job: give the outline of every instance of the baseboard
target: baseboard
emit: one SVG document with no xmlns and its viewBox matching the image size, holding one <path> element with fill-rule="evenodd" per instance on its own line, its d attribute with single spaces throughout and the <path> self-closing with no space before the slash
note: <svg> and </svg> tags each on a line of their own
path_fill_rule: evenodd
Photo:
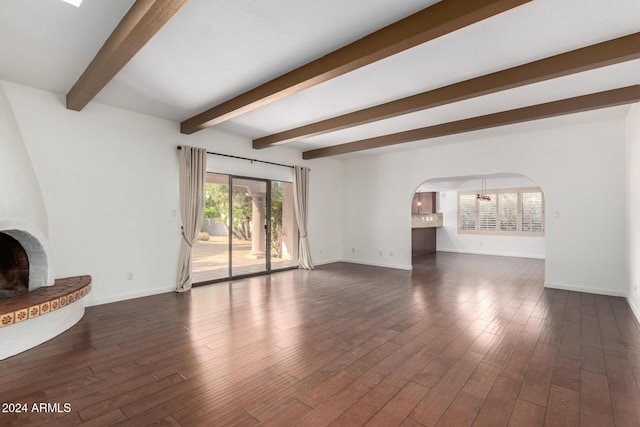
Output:
<svg viewBox="0 0 640 427">
<path fill-rule="evenodd" d="M 342 262 L 344 260 L 337 258 L 333 259 L 329 259 L 316 262 L 317 261 L 313 261 L 315 266 L 317 266 L 335 263 Z"/>
<path fill-rule="evenodd" d="M 468 254 L 479 255 L 498 256 L 507 257 L 524 258 L 537 259 L 545 259 L 545 256 L 534 255 L 526 254 L 519 254 L 499 252 L 485 251 L 460 250 L 456 249 L 437 249 L 437 252 L 454 253 Z"/>
<path fill-rule="evenodd" d="M 89 298 L 87 300 L 86 307 L 88 307 L 105 304 L 127 300 L 137 298 L 160 294 L 170 292 L 175 290 L 175 288 L 169 288 L 171 289 L 166 288 L 158 288 L 152 289 L 136 292 L 131 293 L 123 294 L 100 298 L 93 299 Z M 95 287 L 91 290 L 95 292 Z"/>
<path fill-rule="evenodd" d="M 337 262 L 343 262 L 355 264 L 367 265 L 388 268 L 406 270 L 411 270 L 413 269 L 412 265 L 400 264 L 395 264 L 375 262 L 360 260 L 347 259 L 343 259 Z"/>
<path fill-rule="evenodd" d="M 626 297 L 626 293 L 622 291 L 618 291 L 607 289 L 586 287 L 545 281 L 544 283 L 544 287 L 549 288 L 563 290 L 579 292 L 611 296 L 622 297 Z"/>
<path fill-rule="evenodd" d="M 630 296 L 626 296 L 627 303 L 628 303 L 632 311 L 635 316 L 639 324 L 640 322 L 640 307 L 636 306 L 633 302 L 629 297 Z"/>
</svg>

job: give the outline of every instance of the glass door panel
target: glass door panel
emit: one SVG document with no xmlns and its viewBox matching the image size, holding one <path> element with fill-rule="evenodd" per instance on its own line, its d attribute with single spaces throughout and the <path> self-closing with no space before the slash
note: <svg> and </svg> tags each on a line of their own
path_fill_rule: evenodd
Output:
<svg viewBox="0 0 640 427">
<path fill-rule="evenodd" d="M 228 228 L 229 220 L 229 176 L 207 172 L 205 180 L 205 201 L 204 218 L 197 241 L 193 247 L 193 266 L 192 271 L 194 283 L 229 278 L 229 232 Z"/>
<path fill-rule="evenodd" d="M 267 212 L 266 207 L 268 202 L 267 181 L 254 179 L 232 177 L 231 220 L 231 276 L 237 276 L 267 271 L 267 263 L 270 250 L 267 245 Z"/>
<path fill-rule="evenodd" d="M 295 267 L 298 259 L 298 232 L 294 209 L 293 184 L 288 182 L 236 177 L 224 174 L 206 173 L 204 219 L 196 242 L 193 248 L 193 283 L 200 284 L 236 277 Z"/>
<path fill-rule="evenodd" d="M 295 219 L 293 195 L 293 184 L 289 182 L 271 181 L 271 200 L 270 231 L 271 255 L 270 261 L 272 270 L 292 267 L 297 265 L 298 253 L 298 239 L 297 224 Z"/>
</svg>

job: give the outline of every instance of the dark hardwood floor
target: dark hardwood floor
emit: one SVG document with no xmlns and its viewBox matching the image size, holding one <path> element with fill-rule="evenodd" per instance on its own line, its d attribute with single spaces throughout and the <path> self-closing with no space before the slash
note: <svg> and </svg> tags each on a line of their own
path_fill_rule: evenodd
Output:
<svg viewBox="0 0 640 427">
<path fill-rule="evenodd" d="M 0 402 L 28 404 L 28 413 L 0 413 L 0 426 L 55 425 L 178 425 L 371 426 L 640 426 L 640 329 L 624 299 L 543 288 L 544 264 L 542 260 L 439 253 L 418 258 L 412 272 L 349 264 L 326 265 L 312 272 L 298 270 L 198 288 L 184 295 L 171 293 L 88 308 L 82 321 L 64 334 L 36 348 L 0 362 Z M 60 403 L 59 411 L 32 412 L 32 403 Z"/>
</svg>

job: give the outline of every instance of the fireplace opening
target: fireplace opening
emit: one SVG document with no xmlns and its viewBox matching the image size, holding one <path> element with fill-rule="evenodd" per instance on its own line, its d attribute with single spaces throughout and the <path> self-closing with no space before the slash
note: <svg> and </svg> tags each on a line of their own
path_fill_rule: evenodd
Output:
<svg viewBox="0 0 640 427">
<path fill-rule="evenodd" d="M 29 289 L 29 261 L 27 253 L 20 243 L 14 238 L 4 233 L 0 233 L 0 299 L 12 298 L 27 293 Z"/>
</svg>

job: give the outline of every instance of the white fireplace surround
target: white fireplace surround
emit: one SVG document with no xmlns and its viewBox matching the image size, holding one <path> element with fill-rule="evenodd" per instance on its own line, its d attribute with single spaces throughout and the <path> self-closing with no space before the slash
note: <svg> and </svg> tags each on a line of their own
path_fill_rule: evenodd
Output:
<svg viewBox="0 0 640 427">
<path fill-rule="evenodd" d="M 48 239 L 48 219 L 40 187 L 11 106 L 3 88 L 0 83 L 0 232 L 10 235 L 20 243 L 27 254 L 29 262 L 29 291 L 45 286 L 54 285 L 54 277 L 52 257 Z"/>
<path fill-rule="evenodd" d="M 30 292 L 42 287 L 54 285 L 55 281 L 52 253 L 48 237 L 48 219 L 41 190 L 20 130 L 2 84 L 0 84 L 0 233 L 4 233 L 16 239 L 26 252 L 29 263 L 29 280 L 28 287 Z M 50 339 L 68 329 L 80 319 L 84 312 L 84 299 L 59 309 L 54 313 L 27 319 L 15 324 L 14 311 L 10 315 L 12 324 L 0 328 L 0 360 L 33 347 Z"/>
</svg>

